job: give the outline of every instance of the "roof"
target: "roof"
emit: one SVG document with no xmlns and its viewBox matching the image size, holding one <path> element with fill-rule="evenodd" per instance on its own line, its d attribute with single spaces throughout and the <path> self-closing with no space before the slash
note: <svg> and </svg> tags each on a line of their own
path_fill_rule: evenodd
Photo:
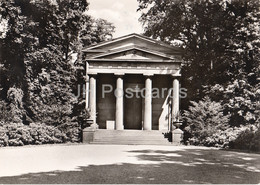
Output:
<svg viewBox="0 0 260 185">
<path fill-rule="evenodd" d="M 83 52 L 87 54 L 87 59 L 123 59 L 121 60 L 128 59 L 148 59 L 146 60 L 154 59 L 159 60 L 157 59 L 168 60 L 173 59 L 180 58 L 182 54 L 182 48 L 170 45 L 165 43 L 136 33 L 132 33 L 127 35 L 110 40 L 95 44 L 87 47 L 83 49 Z"/>
</svg>

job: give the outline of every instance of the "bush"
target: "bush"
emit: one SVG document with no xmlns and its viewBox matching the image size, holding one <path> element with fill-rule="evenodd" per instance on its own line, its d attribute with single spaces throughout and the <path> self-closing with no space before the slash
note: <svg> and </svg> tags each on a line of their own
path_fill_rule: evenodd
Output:
<svg viewBox="0 0 260 185">
<path fill-rule="evenodd" d="M 208 146 L 212 146 L 226 148 L 234 148 L 234 144 L 236 140 L 241 136 L 239 135 L 243 135 L 243 133 L 247 133 L 249 129 L 250 130 L 254 130 L 254 132 L 257 128 L 257 127 L 253 125 L 249 125 L 245 126 L 241 125 L 240 127 L 231 127 L 225 130 L 220 130 L 213 134 L 213 135 L 206 138 L 206 145 Z M 243 149 L 242 147 L 248 144 L 248 139 L 244 138 L 243 139 L 243 143 L 241 143 L 241 145 L 239 149 Z M 248 134 L 247 137 L 250 137 Z"/>
<path fill-rule="evenodd" d="M 65 134 L 65 142 L 79 142 L 80 134 L 80 126 L 78 122 L 68 122 L 58 126 L 59 130 L 61 130 L 61 132 Z"/>
<path fill-rule="evenodd" d="M 259 153 L 260 149 L 260 129 L 258 129 L 255 133 L 254 131 L 254 135 L 250 143 L 251 143 L 249 150 L 256 151 L 258 151 Z"/>
<path fill-rule="evenodd" d="M 74 134 L 73 129 L 69 130 L 71 132 L 65 133 L 64 133 L 59 129 L 53 126 L 46 125 L 41 123 L 32 123 L 29 125 L 25 125 L 21 123 L 11 123 L 5 124 L 2 122 L 0 122 L 0 146 L 19 146 L 31 144 L 38 144 L 57 143 L 61 143 L 69 141 L 73 142 L 77 141 L 75 138 L 77 134 Z"/>
<path fill-rule="evenodd" d="M 260 131 L 259 126 L 251 125 L 242 125 L 239 127 L 231 127 L 225 130 L 218 130 L 213 134 L 206 137 L 203 141 L 199 141 L 198 138 L 193 137 L 189 138 L 189 143 L 193 144 L 218 147 L 245 150 L 256 151 L 260 151 Z"/>
<path fill-rule="evenodd" d="M 230 143 L 230 148 L 246 150 L 255 151 L 260 151 L 260 131 L 259 127 L 257 128 L 252 126 L 246 129 L 245 129 L 239 133 L 238 137 L 231 142 Z"/>
<path fill-rule="evenodd" d="M 0 125 L 0 146 L 7 146 L 8 144 L 8 137 L 7 132 L 8 132 L 6 128 L 5 128 Z"/>
<path fill-rule="evenodd" d="M 0 113 L 1 111 L 0 116 L 0 122 L 8 122 L 12 120 L 12 117 L 14 117 L 11 113 L 10 108 L 4 100 L 0 100 Z"/>
<path fill-rule="evenodd" d="M 223 112 L 223 107 L 220 103 L 212 101 L 211 101 L 209 97 L 205 97 L 204 99 L 198 102 L 198 103 L 193 101 L 191 102 L 192 106 L 189 107 L 188 111 L 184 111 L 183 118 L 186 123 L 187 126 L 185 127 L 186 135 L 189 135 L 189 138 L 187 139 L 190 144 L 198 145 L 213 146 L 217 145 L 219 143 L 212 136 L 217 133 L 221 133 L 222 132 L 228 128 L 229 115 L 224 115 Z"/>
<path fill-rule="evenodd" d="M 64 134 L 57 128 L 56 127 L 43 124 L 36 123 L 32 123 L 28 126 L 30 126 L 30 135 L 31 135 L 33 139 L 33 143 L 31 144 L 43 144 L 52 143 L 50 144 L 56 143 L 60 143 L 65 142 L 65 138 L 66 138 L 65 134 Z"/>
</svg>

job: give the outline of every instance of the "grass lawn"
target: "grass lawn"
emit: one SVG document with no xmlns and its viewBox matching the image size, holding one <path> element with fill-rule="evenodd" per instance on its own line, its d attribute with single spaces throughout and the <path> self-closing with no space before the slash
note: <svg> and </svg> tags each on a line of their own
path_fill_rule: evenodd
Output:
<svg viewBox="0 0 260 185">
<path fill-rule="evenodd" d="M 212 148 L 188 146 L 168 146 L 114 145 L 93 145 L 77 144 L 75 145 L 52 145 L 0 148 L 0 184 L 23 183 L 43 184 L 50 183 L 123 183 L 150 183 L 154 184 L 165 183 L 238 183 L 260 183 L 260 154 L 247 153 L 223 150 Z"/>
</svg>

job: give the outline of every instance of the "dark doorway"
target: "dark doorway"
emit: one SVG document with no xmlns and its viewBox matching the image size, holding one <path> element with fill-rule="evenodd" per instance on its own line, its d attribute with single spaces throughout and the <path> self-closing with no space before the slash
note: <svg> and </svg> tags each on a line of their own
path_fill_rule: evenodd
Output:
<svg viewBox="0 0 260 185">
<path fill-rule="evenodd" d="M 135 89 L 136 85 L 137 86 L 141 89 L 142 84 L 130 83 L 124 85 L 126 90 L 127 88 L 131 89 L 133 96 L 129 97 L 130 96 L 125 96 L 124 101 L 124 129 L 130 129 L 141 130 L 142 128 L 142 101 L 141 92 Z"/>
</svg>

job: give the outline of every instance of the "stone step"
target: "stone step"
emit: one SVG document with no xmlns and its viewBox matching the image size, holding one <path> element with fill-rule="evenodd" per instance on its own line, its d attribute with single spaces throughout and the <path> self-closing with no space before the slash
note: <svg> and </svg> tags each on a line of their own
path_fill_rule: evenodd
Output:
<svg viewBox="0 0 260 185">
<path fill-rule="evenodd" d="M 94 141 L 90 143 L 95 144 L 123 144 L 144 145 L 154 145 L 152 144 L 159 145 L 164 145 L 171 144 L 161 131 L 155 130 L 150 131 L 136 130 L 110 130 L 100 129 L 95 132 L 94 137 Z"/>
<path fill-rule="evenodd" d="M 124 140 L 122 139 L 127 140 L 131 139 L 136 140 L 163 140 L 167 138 L 162 137 L 158 138 L 160 137 L 128 137 L 130 136 L 126 137 L 118 137 L 120 136 L 112 137 L 95 137 L 94 135 L 94 139 L 101 139 L 99 140 L 106 139 L 120 139 Z"/>
<path fill-rule="evenodd" d="M 124 136 L 120 135 L 122 136 L 118 135 L 111 135 L 107 136 L 103 135 L 102 136 L 98 135 L 95 135 L 94 138 L 97 139 L 112 138 L 127 138 L 125 139 L 129 138 L 133 138 L 140 139 L 144 138 L 145 140 L 145 138 L 150 139 L 162 139 L 166 138 L 162 135 L 158 136 L 159 135 L 155 136 L 157 135 L 151 136 L 144 136 L 146 135 L 142 136 L 128 136 L 130 135 L 126 136 L 126 135 Z"/>
<path fill-rule="evenodd" d="M 128 137 L 155 137 L 162 138 L 165 136 L 162 134 L 158 134 L 154 135 L 156 134 L 146 135 L 148 134 L 140 135 L 139 134 L 137 135 L 120 134 L 102 134 L 96 133 L 95 135 L 98 137 L 123 137 L 121 136 Z"/>
<path fill-rule="evenodd" d="M 129 136 L 125 137 L 121 136 L 120 138 L 120 136 L 110 137 L 98 137 L 94 136 L 94 139 L 123 139 L 127 140 L 128 139 L 141 140 L 139 139 L 143 140 L 142 139 L 151 140 L 155 140 L 168 139 L 163 137 L 164 136 L 160 137 L 131 137 Z"/>
<path fill-rule="evenodd" d="M 128 130 L 123 130 L 125 131 L 117 130 L 98 130 L 97 129 L 96 134 L 100 135 L 104 134 L 109 135 L 111 134 L 116 135 L 142 135 L 142 136 L 147 135 L 163 135 L 163 132 L 161 131 L 142 131 L 136 130 L 138 131 Z"/>
<path fill-rule="evenodd" d="M 95 141 L 167 141 L 167 138 L 133 138 L 127 137 L 129 138 L 123 138 L 117 137 L 115 138 L 94 138 Z"/>
<path fill-rule="evenodd" d="M 150 142 L 154 141 L 154 142 L 158 141 L 159 142 L 168 142 L 168 141 L 167 139 L 163 140 L 165 139 L 149 139 L 151 140 L 143 139 L 119 139 L 121 140 L 117 139 L 94 139 L 94 141 L 107 141 L 105 142 L 114 141 L 122 142 L 137 141 Z"/>
<path fill-rule="evenodd" d="M 92 142 L 101 143 L 130 143 L 134 144 L 139 143 L 152 143 L 150 144 L 155 143 L 169 143 L 166 139 L 165 141 L 163 140 L 145 140 L 147 141 L 143 140 L 95 140 Z"/>
<path fill-rule="evenodd" d="M 166 139 L 141 139 L 143 138 L 138 139 L 128 138 L 129 139 L 114 138 L 107 138 L 103 139 L 94 139 L 94 141 L 123 141 L 121 142 L 127 141 L 125 142 L 132 141 L 145 141 L 143 142 L 149 141 L 147 142 L 152 141 L 156 141 L 161 142 L 168 141 L 166 137 Z"/>
<path fill-rule="evenodd" d="M 131 140 L 132 141 L 141 141 L 139 140 L 146 141 L 164 141 L 164 140 L 168 141 L 167 138 L 129 138 L 131 137 L 126 138 L 122 138 L 118 137 L 114 138 L 107 138 L 103 137 L 105 138 L 94 138 L 94 140 L 99 141 L 104 141 L 102 140 L 110 141 L 114 140 L 115 141 L 119 140 L 117 141 L 127 141 Z"/>
<path fill-rule="evenodd" d="M 147 132 L 154 133 L 159 133 L 163 131 L 157 130 L 137 130 L 131 129 L 117 130 L 113 130 L 103 129 L 99 129 L 96 131 L 103 132 L 118 132 L 127 133 L 125 132 L 132 133 L 136 133 L 140 132 L 139 133 L 146 132 L 149 133 Z"/>
<path fill-rule="evenodd" d="M 162 145 L 160 146 L 169 145 L 173 145 L 173 144 L 169 142 L 167 143 L 157 143 L 153 142 L 152 144 L 152 142 L 148 143 L 140 142 L 134 142 L 136 143 L 130 142 L 127 143 L 123 142 L 92 142 L 89 144 L 97 144 L 112 145 Z"/>
</svg>

